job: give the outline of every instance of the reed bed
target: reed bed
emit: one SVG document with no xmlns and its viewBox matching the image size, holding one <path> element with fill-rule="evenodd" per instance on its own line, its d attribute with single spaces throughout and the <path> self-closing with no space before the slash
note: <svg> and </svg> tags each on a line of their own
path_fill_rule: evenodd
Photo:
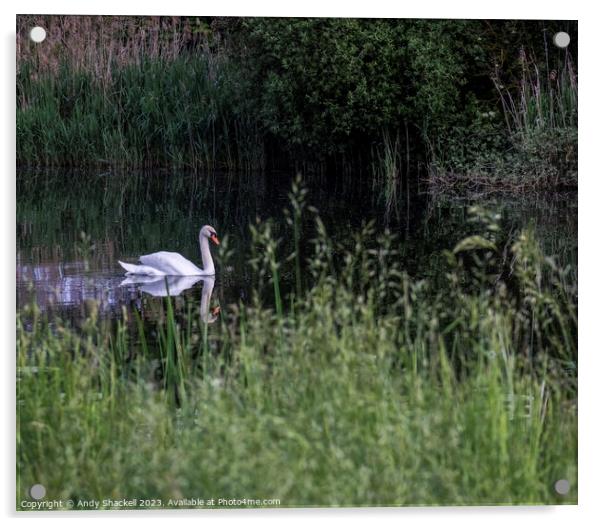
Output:
<svg viewBox="0 0 602 526">
<path fill-rule="evenodd" d="M 92 166 L 104 164 L 152 168 L 159 166 L 210 169 L 220 168 L 252 170 L 261 168 L 264 163 L 263 137 L 245 99 L 245 80 L 226 55 L 217 37 L 209 41 L 206 26 L 198 19 L 155 17 L 26 17 L 19 19 L 17 54 L 17 163 L 34 166 Z M 38 21 L 48 28 L 49 41 L 38 47 L 27 39 L 27 29 Z"/>
<path fill-rule="evenodd" d="M 495 128 L 491 129 L 492 121 L 486 126 L 479 125 L 464 139 L 467 144 L 482 143 L 481 151 L 467 166 L 460 163 L 459 168 L 442 159 L 434 159 L 428 168 L 428 180 L 432 185 L 444 189 L 462 189 L 504 190 L 512 192 L 525 192 L 536 189 L 549 188 L 577 188 L 578 138 L 578 80 L 575 66 L 569 52 L 562 53 L 553 67 L 549 63 L 542 67 L 536 58 L 521 49 L 519 54 L 520 76 L 516 81 L 511 81 L 497 66 L 491 78 L 499 98 L 500 111 L 506 130 L 505 135 Z M 492 119 L 496 112 L 482 114 L 483 120 Z M 499 142 L 495 148 L 487 147 L 490 142 Z"/>
<path fill-rule="evenodd" d="M 561 183 L 576 185 L 577 178 L 578 85 L 576 72 L 570 55 L 567 53 L 555 69 L 549 67 L 544 71 L 540 71 L 536 61 L 522 49 L 519 57 L 522 70 L 518 89 L 511 90 L 504 86 L 496 75 L 494 82 L 499 94 L 502 105 L 504 117 L 512 143 L 522 160 L 527 164 L 526 169 L 534 173 L 533 180 L 543 179 L 545 183 L 557 186 Z"/>
<path fill-rule="evenodd" d="M 169 298 L 153 326 L 143 325 L 135 313 L 125 313 L 116 326 L 100 320 L 92 309 L 89 318 L 77 329 L 59 320 L 46 320 L 33 305 L 19 314 L 17 322 L 18 408 L 17 422 L 18 506 L 31 483 L 44 483 L 50 499 L 155 498 L 168 508 L 170 498 L 220 499 L 279 499 L 279 506 L 320 506 L 575 503 L 577 498 L 576 293 L 565 272 L 543 254 L 528 228 L 509 243 L 500 238 L 496 214 L 474 210 L 475 233 L 444 254 L 449 263 L 445 287 L 410 279 L 401 267 L 396 239 L 388 233 L 377 234 L 369 224 L 357 234 L 354 245 L 334 261 L 332 244 L 318 216 L 306 278 L 290 296 L 281 296 L 278 274 L 289 264 L 296 268 L 296 254 L 285 254 L 268 221 L 253 226 L 255 293 L 246 304 L 224 306 L 219 324 L 209 326 L 202 321 L 196 304 L 176 313 Z M 290 230 L 307 212 L 299 186 L 292 193 Z M 553 484 L 561 478 L 572 482 L 569 495 L 556 495 Z M 274 296 L 270 307 L 261 300 L 266 290 Z"/>
<path fill-rule="evenodd" d="M 17 118 L 18 163 L 30 165 L 55 166 L 90 166 L 108 164 L 151 168 L 157 166 L 198 168 L 257 169 L 263 164 L 263 146 L 256 126 L 245 113 L 245 103 L 239 96 L 235 75 L 225 63 L 221 65 L 219 76 L 212 78 L 210 60 L 201 58 L 193 60 L 183 58 L 168 62 L 156 61 L 114 69 L 107 88 L 89 73 L 73 73 L 63 69 L 56 77 L 46 77 L 24 89 L 36 103 L 20 107 Z M 25 73 L 20 80 L 29 82 Z"/>
<path fill-rule="evenodd" d="M 212 50 L 221 54 L 222 44 L 217 38 L 208 41 L 209 27 L 203 17 L 133 16 L 117 16 L 19 15 L 17 19 L 16 38 L 17 75 L 24 68 L 33 66 L 32 76 L 35 81 L 45 75 L 56 75 L 68 64 L 73 71 L 90 73 L 108 87 L 114 67 L 139 65 L 148 60 L 171 61 L 193 53 L 200 53 Z M 46 29 L 47 36 L 42 46 L 32 42 L 29 37 L 30 29 L 38 25 Z"/>
</svg>

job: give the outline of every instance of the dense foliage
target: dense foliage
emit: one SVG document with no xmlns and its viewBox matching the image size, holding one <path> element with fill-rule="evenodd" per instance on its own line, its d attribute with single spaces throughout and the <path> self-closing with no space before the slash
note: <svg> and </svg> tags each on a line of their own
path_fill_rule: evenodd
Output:
<svg viewBox="0 0 602 526">
<path fill-rule="evenodd" d="M 458 175 L 494 178 L 506 169 L 520 182 L 534 180 L 572 185 L 576 174 L 577 76 L 571 54 L 576 54 L 576 22 L 450 20 L 231 18 L 201 19 L 151 19 L 96 17 L 41 21 L 51 28 L 49 43 L 39 46 L 27 41 L 26 30 L 34 20 L 23 16 L 19 25 L 17 91 L 17 141 L 19 162 L 31 164 L 88 164 L 114 162 L 136 165 L 189 165 L 195 167 L 263 168 L 300 162 L 322 164 L 338 159 L 358 169 L 387 156 L 387 147 L 406 164 L 428 166 L 434 178 L 456 181 Z M 552 34 L 561 28 L 573 34 L 570 52 L 553 47 Z M 537 131 L 524 135 L 524 125 Z M 74 47 L 60 44 L 67 37 Z M 529 170 L 520 170 L 526 159 Z M 83 36 L 83 28 L 94 36 Z"/>
</svg>

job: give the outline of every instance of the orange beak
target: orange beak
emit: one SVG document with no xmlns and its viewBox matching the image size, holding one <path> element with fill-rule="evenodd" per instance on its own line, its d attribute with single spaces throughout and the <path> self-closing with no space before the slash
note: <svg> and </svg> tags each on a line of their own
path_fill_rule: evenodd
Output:
<svg viewBox="0 0 602 526">
<path fill-rule="evenodd" d="M 212 234 L 210 237 L 210 238 L 216 245 L 220 245 L 220 243 L 218 239 L 216 234 Z"/>
<path fill-rule="evenodd" d="M 211 311 L 212 315 L 215 316 L 219 314 L 221 310 L 221 307 L 219 306 L 217 306 L 211 309 Z"/>
</svg>

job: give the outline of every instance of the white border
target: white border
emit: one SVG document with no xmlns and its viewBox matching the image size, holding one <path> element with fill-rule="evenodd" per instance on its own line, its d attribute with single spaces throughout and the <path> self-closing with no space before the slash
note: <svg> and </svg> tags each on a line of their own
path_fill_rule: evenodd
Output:
<svg viewBox="0 0 602 526">
<path fill-rule="evenodd" d="M 464 0 L 411 2 L 407 5 L 384 0 L 344 1 L 307 0 L 295 4 L 267 0 L 206 2 L 170 0 L 166 2 L 151 0 L 140 3 L 111 0 L 100 2 L 25 0 L 1 4 L 2 80 L 1 84 L 4 121 L 0 127 L 3 169 L 1 180 L 3 251 L 0 290 L 5 290 L 0 331 L 6 342 L 2 349 L 4 357 L 3 420 L 5 432 L 2 436 L 1 490 L 3 514 L 14 520 L 15 470 L 14 364 L 15 260 L 15 197 L 14 193 L 15 151 L 15 87 L 14 76 L 15 54 L 15 14 L 95 14 L 277 16 L 353 16 L 358 17 L 579 19 L 580 122 L 579 129 L 580 162 L 579 183 L 579 279 L 580 286 L 579 345 L 580 352 L 579 391 L 579 506 L 500 508 L 313 509 L 279 510 L 232 510 L 196 511 L 72 513 L 66 516 L 80 520 L 86 517 L 109 518 L 118 522 L 137 520 L 155 523 L 173 518 L 214 523 L 237 521 L 254 524 L 290 522 L 297 525 L 313 520 L 322 523 L 340 521 L 362 523 L 369 519 L 398 524 L 407 521 L 416 524 L 482 525 L 485 520 L 488 525 L 527 524 L 565 525 L 570 521 L 592 518 L 600 515 L 597 508 L 600 474 L 600 411 L 598 407 L 602 344 L 596 329 L 599 324 L 598 308 L 602 297 L 598 270 L 601 238 L 597 208 L 601 207 L 602 181 L 597 154 L 601 151 L 599 127 L 602 120 L 599 101 L 602 89 L 599 54 L 601 36 L 600 17 L 589 2 L 505 0 L 494 4 Z M 17 517 L 27 522 L 44 517 L 46 521 L 63 523 L 65 513 L 21 514 Z"/>
</svg>

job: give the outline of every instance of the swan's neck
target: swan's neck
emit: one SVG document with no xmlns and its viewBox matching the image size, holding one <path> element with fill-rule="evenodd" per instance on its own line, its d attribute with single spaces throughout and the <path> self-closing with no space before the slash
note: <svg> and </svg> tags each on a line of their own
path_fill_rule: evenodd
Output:
<svg viewBox="0 0 602 526">
<path fill-rule="evenodd" d="M 199 235 L 199 238 L 203 269 L 204 272 L 209 275 L 213 275 L 215 272 L 214 264 L 210 250 L 209 245 L 209 240 L 206 236 Z"/>
</svg>

